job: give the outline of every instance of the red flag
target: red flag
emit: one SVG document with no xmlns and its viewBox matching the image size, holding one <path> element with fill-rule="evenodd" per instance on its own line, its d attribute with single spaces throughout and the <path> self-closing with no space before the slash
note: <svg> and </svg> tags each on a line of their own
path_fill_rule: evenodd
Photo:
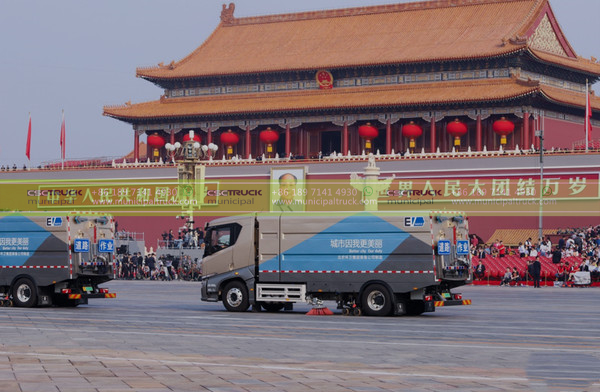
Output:
<svg viewBox="0 0 600 392">
<path fill-rule="evenodd" d="M 31 132 L 32 128 L 31 123 L 31 115 L 29 115 L 29 120 L 28 131 L 26 147 L 26 152 L 25 152 L 28 159 L 29 161 L 30 159 L 31 139 Z"/>
<path fill-rule="evenodd" d="M 591 96 L 589 92 L 588 92 L 586 96 L 586 109 L 585 124 L 586 124 L 585 128 L 587 136 L 587 140 L 589 143 L 592 139 L 592 124 L 591 120 L 592 116 L 591 101 Z"/>
<path fill-rule="evenodd" d="M 63 110 L 62 117 L 62 121 L 60 139 L 61 153 L 61 157 L 64 161 L 65 157 L 66 142 L 65 129 L 65 123 L 64 112 Z"/>
</svg>

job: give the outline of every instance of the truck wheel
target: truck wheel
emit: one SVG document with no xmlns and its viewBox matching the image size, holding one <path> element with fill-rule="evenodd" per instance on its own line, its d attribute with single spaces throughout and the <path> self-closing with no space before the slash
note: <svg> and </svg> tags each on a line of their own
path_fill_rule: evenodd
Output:
<svg viewBox="0 0 600 392">
<path fill-rule="evenodd" d="M 406 310 L 406 314 L 410 316 L 417 316 L 422 314 L 425 310 L 425 303 L 424 301 L 416 300 L 411 300 L 413 301 L 408 301 Z"/>
<path fill-rule="evenodd" d="M 278 312 L 283 309 L 284 305 L 283 303 L 269 302 L 261 302 L 260 305 L 268 312 Z"/>
<path fill-rule="evenodd" d="M 374 284 L 367 287 L 364 291 L 362 297 L 362 308 L 365 314 L 371 316 L 386 316 L 390 314 L 392 310 L 392 298 L 387 289 L 382 284 Z"/>
<path fill-rule="evenodd" d="M 16 307 L 22 307 L 28 307 L 27 308 L 35 306 L 37 302 L 37 288 L 31 280 L 27 278 L 22 278 L 17 281 L 13 287 L 12 291 L 13 301 Z"/>
<path fill-rule="evenodd" d="M 246 286 L 242 283 L 238 281 L 234 281 L 226 285 L 223 294 L 223 298 L 222 300 L 224 305 L 228 311 L 237 312 L 243 312 L 247 310 L 249 306 L 248 292 Z"/>
</svg>

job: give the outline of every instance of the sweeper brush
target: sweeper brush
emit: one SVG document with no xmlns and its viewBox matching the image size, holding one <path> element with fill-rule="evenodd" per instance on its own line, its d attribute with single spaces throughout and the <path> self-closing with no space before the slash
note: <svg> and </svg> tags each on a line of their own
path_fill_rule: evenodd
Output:
<svg viewBox="0 0 600 392">
<path fill-rule="evenodd" d="M 305 314 L 308 315 L 314 315 L 318 316 L 331 315 L 335 314 L 325 306 L 324 306 L 322 301 L 318 299 L 313 299 L 312 302 L 313 307 L 310 311 Z"/>
</svg>

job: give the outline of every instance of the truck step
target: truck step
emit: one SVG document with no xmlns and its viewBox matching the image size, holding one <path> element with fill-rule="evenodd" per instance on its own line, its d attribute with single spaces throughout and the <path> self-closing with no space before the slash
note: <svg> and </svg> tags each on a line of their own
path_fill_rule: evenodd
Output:
<svg viewBox="0 0 600 392">
<path fill-rule="evenodd" d="M 302 284 L 261 284 L 256 284 L 256 299 L 259 301 L 284 302 L 306 302 L 306 286 Z"/>
</svg>

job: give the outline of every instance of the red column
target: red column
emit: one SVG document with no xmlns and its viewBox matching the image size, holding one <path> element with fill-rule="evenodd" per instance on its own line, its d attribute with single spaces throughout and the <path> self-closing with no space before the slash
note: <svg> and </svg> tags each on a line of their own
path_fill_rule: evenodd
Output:
<svg viewBox="0 0 600 392">
<path fill-rule="evenodd" d="M 348 152 L 348 125 L 346 120 L 343 125 L 342 138 L 342 152 L 341 150 L 342 155 L 346 155 Z"/>
<path fill-rule="evenodd" d="M 245 135 L 245 158 L 248 159 L 249 159 L 251 152 L 251 146 L 250 127 L 248 126 L 246 126 Z"/>
<path fill-rule="evenodd" d="M 512 131 L 514 132 L 507 137 L 510 137 L 510 141 L 507 140 L 508 144 L 509 142 L 509 147 L 507 147 L 511 150 L 514 150 L 516 146 L 516 139 L 517 137 L 516 132 Z"/>
<path fill-rule="evenodd" d="M 290 155 L 291 150 L 290 147 L 290 125 L 288 124 L 286 124 L 285 137 L 285 149 L 286 157 L 289 157 Z"/>
<path fill-rule="evenodd" d="M 207 135 L 207 145 L 211 144 L 212 142 L 212 129 L 210 128 L 208 128 Z M 211 150 L 208 150 L 208 155 L 209 157 L 213 155 L 212 154 Z"/>
<path fill-rule="evenodd" d="M 482 124 L 481 115 L 477 115 L 476 126 L 476 151 L 482 151 Z"/>
<path fill-rule="evenodd" d="M 441 141 L 440 139 L 441 152 L 448 152 L 447 145 L 447 133 L 445 130 L 445 120 L 444 122 L 444 126 L 442 127 L 442 131 L 440 134 L 440 135 Z"/>
<path fill-rule="evenodd" d="M 175 142 L 175 134 L 174 130 L 171 130 L 170 133 L 170 143 L 172 146 Z M 174 152 L 170 152 L 169 155 L 171 159 L 173 158 L 174 154 Z"/>
<path fill-rule="evenodd" d="M 493 123 L 489 125 L 489 135 L 491 142 L 492 146 L 491 151 L 495 151 L 499 150 L 499 141 L 497 136 L 493 130 Z"/>
<path fill-rule="evenodd" d="M 518 129 L 519 133 L 518 131 L 519 137 L 518 136 L 519 144 L 518 142 L 520 150 L 524 149 L 525 145 L 524 144 L 524 138 L 523 125 L 523 121 L 521 125 Z M 517 132 L 515 129 L 515 134 Z M 516 127 L 514 128 L 517 129 Z"/>
<path fill-rule="evenodd" d="M 392 138 L 391 125 L 391 121 L 392 120 L 388 119 L 386 125 L 386 145 L 385 154 L 389 155 L 390 153 L 391 155 L 391 147 Z"/>
<path fill-rule="evenodd" d="M 437 150 L 437 141 L 436 132 L 435 117 L 433 116 L 431 117 L 430 128 L 430 152 L 434 154 Z"/>
<path fill-rule="evenodd" d="M 486 146 L 487 144 L 487 129 L 489 121 L 489 118 L 485 120 L 482 120 L 482 147 L 481 151 L 483 151 L 483 146 Z M 485 125 L 484 123 L 485 121 Z"/>
<path fill-rule="evenodd" d="M 493 131 L 493 122 L 489 121 L 487 127 L 488 142 L 487 146 L 489 151 L 495 151 L 497 148 L 497 139 L 495 135 L 496 135 Z"/>
<path fill-rule="evenodd" d="M 535 119 L 531 118 L 530 119 L 530 137 L 536 149 L 539 149 L 539 138 L 535 136 L 536 127 L 536 123 Z M 539 129 L 541 129 L 541 118 L 542 117 L 538 116 L 537 127 Z"/>
<path fill-rule="evenodd" d="M 530 141 L 529 120 L 529 113 L 525 112 L 523 115 L 523 132 L 524 140 L 523 142 L 524 146 L 522 147 L 524 150 L 529 149 L 531 144 Z"/>
<path fill-rule="evenodd" d="M 135 161 L 139 161 L 139 134 L 137 130 L 134 130 L 134 159 Z"/>
</svg>

